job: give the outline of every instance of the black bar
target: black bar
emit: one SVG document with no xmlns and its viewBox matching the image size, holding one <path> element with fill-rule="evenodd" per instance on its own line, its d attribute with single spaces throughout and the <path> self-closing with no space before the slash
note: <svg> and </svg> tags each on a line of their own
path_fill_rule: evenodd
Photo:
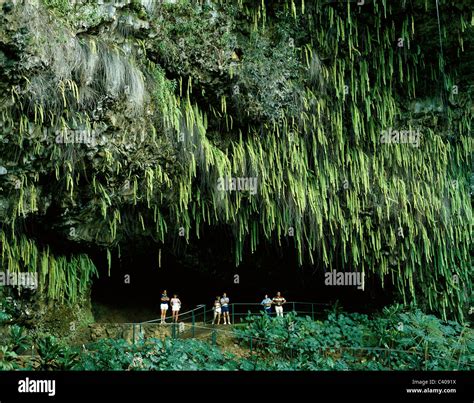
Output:
<svg viewBox="0 0 474 403">
<path fill-rule="evenodd" d="M 137 401 L 151 399 L 155 401 L 191 400 L 285 400 L 289 402 L 301 400 L 319 401 L 323 400 L 372 401 L 427 401 L 431 402 L 460 401 L 473 402 L 473 372 L 454 371 L 418 372 L 348 372 L 235 372 L 231 371 L 201 372 L 181 372 L 175 371 L 147 372 L 44 372 L 18 371 L 14 372 L 0 372 L 0 403 L 21 400 L 65 401 L 110 401 L 114 400 Z M 50 397 L 45 393 L 19 393 L 19 381 L 30 380 L 55 380 L 55 395 Z M 455 389 L 455 393 L 444 392 L 440 393 L 427 392 L 428 388 L 433 389 Z M 420 389 L 421 393 L 407 393 L 407 389 Z"/>
</svg>

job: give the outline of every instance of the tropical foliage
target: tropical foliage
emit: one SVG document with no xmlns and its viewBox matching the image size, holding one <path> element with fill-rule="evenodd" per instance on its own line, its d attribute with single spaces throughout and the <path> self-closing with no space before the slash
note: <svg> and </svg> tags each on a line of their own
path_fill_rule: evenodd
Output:
<svg viewBox="0 0 474 403">
<path fill-rule="evenodd" d="M 237 332 L 238 338 L 246 345 L 256 350 L 260 357 L 272 364 L 274 369 L 279 369 L 279 360 L 290 360 L 292 368 L 304 370 L 387 370 L 391 369 L 404 370 L 438 370 L 471 369 L 474 351 L 474 334 L 469 327 L 463 327 L 455 322 L 443 322 L 431 315 L 427 315 L 418 310 L 405 312 L 398 306 L 383 309 L 380 314 L 370 319 L 363 314 L 331 313 L 325 321 L 313 321 L 308 317 L 304 318 L 289 314 L 282 318 L 270 318 L 265 315 L 258 317 L 253 316 L 247 318 L 249 324 L 246 328 Z"/>
<path fill-rule="evenodd" d="M 69 347 L 62 341 L 50 336 L 43 336 L 35 338 L 35 355 L 29 355 L 22 365 L 28 368 L 47 370 L 266 370 L 471 370 L 474 356 L 474 333 L 468 326 L 463 327 L 455 322 L 444 322 L 434 316 L 423 314 L 418 310 L 410 311 L 393 305 L 371 319 L 363 314 L 330 312 L 324 321 L 314 321 L 307 317 L 299 317 L 291 313 L 282 318 L 274 318 L 267 315 L 249 316 L 244 327 L 234 330 L 230 343 L 240 345 L 240 349 L 228 350 L 227 336 L 219 334 L 206 340 L 186 339 L 140 339 L 135 343 L 120 339 L 104 339 L 78 347 Z M 16 343 L 23 343 L 14 330 L 9 344 L 0 347 L 0 353 L 3 357 L 3 370 L 21 367 L 18 356 L 15 352 L 19 347 Z"/>
</svg>

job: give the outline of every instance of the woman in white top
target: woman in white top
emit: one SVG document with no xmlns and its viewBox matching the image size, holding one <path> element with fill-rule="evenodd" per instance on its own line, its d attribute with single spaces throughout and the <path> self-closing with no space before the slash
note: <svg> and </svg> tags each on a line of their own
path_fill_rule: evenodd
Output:
<svg viewBox="0 0 474 403">
<path fill-rule="evenodd" d="M 171 303 L 172 311 L 172 317 L 174 322 L 176 322 L 178 321 L 179 311 L 181 307 L 181 302 L 177 294 L 174 294 L 173 297 L 170 302 Z"/>
<path fill-rule="evenodd" d="M 217 317 L 217 325 L 221 324 L 220 323 L 222 308 L 221 310 L 220 296 L 217 296 L 215 300 L 213 310 L 214 308 L 214 318 L 212 322 L 212 324 L 214 324 Z"/>
</svg>

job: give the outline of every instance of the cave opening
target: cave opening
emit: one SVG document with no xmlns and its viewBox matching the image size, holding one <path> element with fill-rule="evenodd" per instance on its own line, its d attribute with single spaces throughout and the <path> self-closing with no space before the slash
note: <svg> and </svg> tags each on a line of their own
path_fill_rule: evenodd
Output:
<svg viewBox="0 0 474 403">
<path fill-rule="evenodd" d="M 161 292 L 166 289 L 169 295 L 177 293 L 182 302 L 182 312 L 190 310 L 203 303 L 210 309 L 215 297 L 225 291 L 233 303 L 260 303 L 267 293 L 272 298 L 279 290 L 288 301 L 320 303 L 316 309 L 323 311 L 332 307 L 337 303 L 348 311 L 356 311 L 369 313 L 393 302 L 395 290 L 389 282 L 382 289 L 379 279 L 370 277 L 365 279 L 364 291 L 355 286 L 327 285 L 324 268 L 314 266 L 297 266 L 296 250 L 288 245 L 279 248 L 263 242 L 252 255 L 247 249 L 239 266 L 235 266 L 231 237 L 220 230 L 215 230 L 200 239 L 195 239 L 177 251 L 158 246 L 148 242 L 135 242 L 112 257 L 112 266 L 109 277 L 107 260 L 102 254 L 94 259 L 99 270 L 99 278 L 93 281 L 91 296 L 94 316 L 97 321 L 110 322 L 139 322 L 158 318 Z M 345 271 L 338 262 L 331 270 Z M 245 311 L 245 304 L 238 308 Z"/>
<path fill-rule="evenodd" d="M 201 304 L 211 307 L 215 297 L 226 292 L 233 303 L 260 303 L 267 293 L 271 298 L 279 291 L 290 301 L 319 303 L 319 310 L 329 309 L 337 303 L 347 311 L 370 313 L 394 302 L 396 298 L 396 291 L 388 276 L 382 289 L 379 278 L 366 275 L 364 291 L 355 286 L 325 285 L 326 272 L 334 270 L 340 272 L 355 271 L 344 266 L 343 261 L 334 261 L 326 271 L 322 263 L 316 260 L 314 265 L 299 266 L 295 247 L 289 242 L 282 242 L 281 246 L 264 241 L 260 242 L 255 252 L 251 254 L 249 245 L 245 245 L 241 263 L 236 267 L 235 262 L 233 237 L 228 228 L 224 226 L 204 227 L 200 238 L 191 235 L 188 243 L 180 236 L 169 239 L 165 245 L 160 245 L 148 237 L 135 236 L 120 243 L 122 247 L 112 249 L 110 267 L 104 246 L 72 242 L 56 230 L 49 215 L 42 220 L 26 220 L 24 227 L 27 233 L 41 245 L 51 247 L 54 253 L 68 255 L 75 253 L 85 253 L 92 259 L 98 270 L 99 277 L 93 279 L 91 293 L 92 308 L 95 320 L 99 322 L 139 322 L 158 318 L 161 292 L 166 289 L 169 295 L 177 292 L 182 302 L 182 312 L 192 309 Z"/>
</svg>

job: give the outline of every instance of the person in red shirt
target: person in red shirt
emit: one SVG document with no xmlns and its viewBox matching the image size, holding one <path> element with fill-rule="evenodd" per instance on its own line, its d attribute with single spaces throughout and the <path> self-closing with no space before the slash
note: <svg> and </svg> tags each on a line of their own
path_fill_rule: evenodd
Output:
<svg viewBox="0 0 474 403">
<path fill-rule="evenodd" d="M 275 306 L 275 311 L 277 316 L 283 317 L 283 306 L 286 302 L 286 298 L 282 297 L 280 292 L 277 292 L 276 298 L 275 296 L 272 301 Z"/>
</svg>

